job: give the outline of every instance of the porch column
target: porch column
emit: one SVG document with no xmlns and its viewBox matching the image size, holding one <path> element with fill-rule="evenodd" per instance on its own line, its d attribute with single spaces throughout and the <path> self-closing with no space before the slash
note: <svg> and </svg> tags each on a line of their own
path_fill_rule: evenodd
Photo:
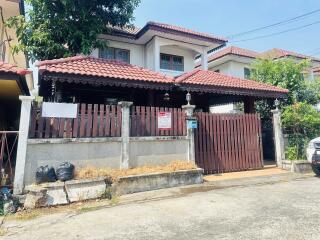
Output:
<svg viewBox="0 0 320 240">
<path fill-rule="evenodd" d="M 133 103 L 134 102 L 129 102 L 123 101 L 118 103 L 118 105 L 122 107 L 122 115 L 121 134 L 122 141 L 121 150 L 121 154 L 120 169 L 128 169 L 129 167 L 129 153 L 130 129 L 130 107 Z"/>
<path fill-rule="evenodd" d="M 194 129 L 190 128 L 187 127 L 187 136 L 189 140 L 188 151 L 188 162 L 192 162 L 195 163 L 195 152 L 194 133 Z M 183 105 L 182 108 L 185 111 L 186 115 L 186 124 L 188 127 L 188 120 L 196 120 L 196 118 L 192 116 L 195 108 L 195 105 L 186 104 L 188 105 Z"/>
<path fill-rule="evenodd" d="M 20 123 L 19 124 L 19 134 L 17 148 L 16 164 L 15 169 L 14 186 L 13 193 L 16 194 L 23 194 L 24 184 L 25 165 L 26 161 L 27 143 L 29 129 L 30 117 L 31 108 L 31 104 L 35 97 L 31 96 L 18 96 L 21 101 Z"/>
<path fill-rule="evenodd" d="M 277 106 L 276 109 L 272 110 L 273 116 L 273 122 L 274 138 L 275 150 L 275 154 L 276 162 L 278 167 L 282 168 L 282 161 L 284 158 L 284 143 L 282 131 L 281 122 L 281 111 L 280 111 Z"/>
<path fill-rule="evenodd" d="M 250 97 L 246 97 L 244 100 L 244 113 L 255 113 L 254 102 L 254 98 Z"/>
<path fill-rule="evenodd" d="M 160 47 L 157 37 L 155 37 L 154 40 L 153 50 L 154 52 L 154 71 L 159 72 L 160 70 Z"/>
<path fill-rule="evenodd" d="M 201 68 L 204 70 L 208 70 L 208 56 L 207 51 L 208 50 L 204 49 L 201 55 Z"/>
</svg>

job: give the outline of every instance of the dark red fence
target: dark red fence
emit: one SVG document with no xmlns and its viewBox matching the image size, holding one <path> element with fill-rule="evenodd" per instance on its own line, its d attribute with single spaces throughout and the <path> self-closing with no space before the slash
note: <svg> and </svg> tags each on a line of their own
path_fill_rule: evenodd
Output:
<svg viewBox="0 0 320 240">
<path fill-rule="evenodd" d="M 261 140 L 261 131 L 260 118 L 258 114 L 223 114 L 195 113 L 198 120 L 198 128 L 195 132 L 195 146 L 196 162 L 199 167 L 203 168 L 206 174 L 239 171 L 251 169 L 258 169 L 263 167 Z"/>
<path fill-rule="evenodd" d="M 41 117 L 41 107 L 34 105 L 32 106 L 31 115 L 31 121 L 30 125 L 29 138 L 64 138 L 105 137 L 121 137 L 121 107 L 112 105 L 84 104 L 78 104 L 78 113 L 77 118 L 47 118 Z"/>
<path fill-rule="evenodd" d="M 130 134 L 132 136 L 186 136 L 186 123 L 185 114 L 183 110 L 178 108 L 170 108 L 154 107 L 136 106 L 132 106 L 131 109 Z M 171 112 L 171 128 L 164 130 L 158 128 L 158 118 L 159 112 Z"/>
</svg>

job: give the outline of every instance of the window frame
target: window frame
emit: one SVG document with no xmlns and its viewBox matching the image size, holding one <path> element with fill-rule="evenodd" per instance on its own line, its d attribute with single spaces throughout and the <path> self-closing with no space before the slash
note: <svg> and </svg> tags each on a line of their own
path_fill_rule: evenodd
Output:
<svg viewBox="0 0 320 240">
<path fill-rule="evenodd" d="M 160 69 L 162 70 L 175 71 L 180 72 L 184 72 L 184 58 L 183 56 L 175 55 L 172 54 L 160 53 Z M 173 65 L 174 66 L 175 65 L 173 59 L 176 58 L 174 57 L 179 58 L 182 60 L 182 65 L 181 63 L 182 68 L 181 70 L 179 69 L 180 70 L 174 69 Z M 170 57 L 169 58 L 169 68 L 162 68 L 161 65 L 162 67 L 161 61 L 162 63 L 162 56 Z"/>
<path fill-rule="evenodd" d="M 246 79 L 250 79 L 251 71 L 251 69 L 246 67 L 244 67 L 244 78 Z"/>
<path fill-rule="evenodd" d="M 108 47 L 105 49 L 99 49 L 99 58 L 110 60 L 120 61 L 126 63 L 130 64 L 130 60 L 131 58 L 130 54 L 130 50 L 121 48 L 113 47 Z M 128 53 L 128 61 L 124 61 L 119 59 L 116 59 L 116 53 L 117 49 L 119 51 L 124 51 Z M 105 59 L 102 55 L 102 51 L 105 50 L 105 51 L 108 50 L 111 49 L 112 51 L 112 59 L 106 58 Z"/>
</svg>

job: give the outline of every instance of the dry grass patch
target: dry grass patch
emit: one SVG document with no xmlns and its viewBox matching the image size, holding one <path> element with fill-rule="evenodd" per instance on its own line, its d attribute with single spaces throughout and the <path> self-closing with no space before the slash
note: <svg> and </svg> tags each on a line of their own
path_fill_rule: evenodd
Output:
<svg viewBox="0 0 320 240">
<path fill-rule="evenodd" d="M 100 177 L 109 177 L 112 181 L 116 181 L 118 178 L 126 176 L 153 173 L 157 173 L 174 172 L 180 170 L 190 170 L 198 168 L 194 163 L 192 163 L 181 161 L 175 161 L 169 164 L 161 166 L 146 166 L 129 169 L 120 169 L 102 168 L 92 167 L 88 166 L 84 168 L 77 170 L 75 174 L 75 179 L 88 179 Z"/>
</svg>

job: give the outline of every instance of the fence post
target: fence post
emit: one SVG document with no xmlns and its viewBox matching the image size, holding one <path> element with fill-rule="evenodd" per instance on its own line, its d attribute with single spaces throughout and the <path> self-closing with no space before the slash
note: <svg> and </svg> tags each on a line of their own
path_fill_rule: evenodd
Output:
<svg viewBox="0 0 320 240">
<path fill-rule="evenodd" d="M 21 194 L 23 193 L 24 185 L 25 163 L 26 163 L 27 141 L 28 137 L 31 109 L 31 104 L 35 97 L 31 96 L 18 96 L 21 101 L 21 110 L 20 115 L 19 132 L 17 149 L 16 164 L 15 168 L 14 187 L 14 194 Z"/>
<path fill-rule="evenodd" d="M 119 106 L 121 106 L 122 115 L 121 132 L 122 145 L 121 146 L 121 157 L 120 168 L 123 169 L 128 169 L 129 167 L 129 157 L 130 151 L 129 153 L 130 129 L 130 106 L 134 103 L 132 102 L 123 101 L 118 103 Z"/>
<path fill-rule="evenodd" d="M 281 111 L 280 111 L 277 106 L 276 109 L 270 111 L 273 113 L 273 123 L 274 135 L 275 153 L 276 162 L 278 167 L 282 168 L 282 161 L 284 158 L 284 144 L 282 131 L 281 122 Z"/>
<path fill-rule="evenodd" d="M 195 152 L 194 133 L 194 129 L 190 128 L 188 128 L 188 120 L 196 120 L 193 116 L 194 108 L 195 110 L 195 105 L 194 105 L 186 104 L 188 105 L 183 105 L 182 108 L 185 111 L 186 115 L 187 136 L 188 140 L 189 138 L 188 153 L 188 162 L 192 162 L 195 163 Z"/>
</svg>

